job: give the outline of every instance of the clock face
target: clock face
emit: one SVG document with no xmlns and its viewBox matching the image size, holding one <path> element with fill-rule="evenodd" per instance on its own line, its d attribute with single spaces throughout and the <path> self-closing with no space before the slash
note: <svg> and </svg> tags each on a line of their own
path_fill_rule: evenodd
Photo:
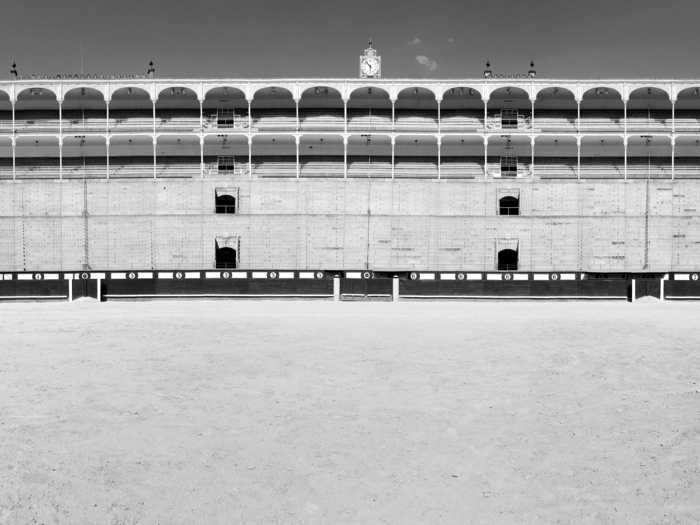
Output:
<svg viewBox="0 0 700 525">
<path fill-rule="evenodd" d="M 362 73 L 367 76 L 373 76 L 377 74 L 379 70 L 379 60 L 375 57 L 367 57 L 363 59 L 361 66 Z"/>
</svg>

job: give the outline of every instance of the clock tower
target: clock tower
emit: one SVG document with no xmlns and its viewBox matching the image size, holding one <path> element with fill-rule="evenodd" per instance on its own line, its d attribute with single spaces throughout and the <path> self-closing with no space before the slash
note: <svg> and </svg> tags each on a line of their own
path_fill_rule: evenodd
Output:
<svg viewBox="0 0 700 525">
<path fill-rule="evenodd" d="M 360 78 L 381 78 L 381 57 L 377 55 L 376 51 L 372 46 L 372 39 L 369 42 L 369 47 L 365 49 L 363 54 L 359 57 L 359 68 Z"/>
</svg>

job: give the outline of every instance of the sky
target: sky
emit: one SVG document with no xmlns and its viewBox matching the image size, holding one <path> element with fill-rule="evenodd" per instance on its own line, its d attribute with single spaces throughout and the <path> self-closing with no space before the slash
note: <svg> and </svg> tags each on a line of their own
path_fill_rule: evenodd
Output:
<svg viewBox="0 0 700 525">
<path fill-rule="evenodd" d="M 370 37 L 382 58 L 383 78 L 480 78 L 487 58 L 495 74 L 525 73 L 534 59 L 539 78 L 700 78 L 700 0 L 487 0 L 405 0 L 399 1 L 375 0 L 166 0 L 3 0 L 0 9 L 0 53 L 7 65 L 0 78 L 9 78 L 10 63 L 15 59 L 21 75 L 67 73 L 144 74 L 149 59 L 155 61 L 158 77 L 268 78 L 273 77 L 357 77 L 358 58 Z"/>
</svg>

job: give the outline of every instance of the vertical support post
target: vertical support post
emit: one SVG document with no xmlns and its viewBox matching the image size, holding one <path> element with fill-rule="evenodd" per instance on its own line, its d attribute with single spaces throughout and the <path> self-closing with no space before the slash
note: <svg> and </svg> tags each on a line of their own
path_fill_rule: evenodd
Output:
<svg viewBox="0 0 700 525">
<path fill-rule="evenodd" d="M 439 135 L 437 138 L 437 166 L 438 180 L 442 179 L 441 178 L 441 147 L 442 137 Z"/>
<path fill-rule="evenodd" d="M 59 148 L 59 180 L 62 180 L 63 176 L 63 142 L 62 119 L 62 98 L 58 102 L 59 124 L 58 134 Z"/>
<path fill-rule="evenodd" d="M 399 286 L 400 285 L 398 276 L 394 276 L 392 280 L 392 301 L 394 302 L 398 302 L 400 293 Z"/>
<path fill-rule="evenodd" d="M 105 123 L 106 151 L 106 178 L 109 179 L 110 177 L 110 114 L 109 110 L 110 102 L 111 98 L 105 100 L 106 106 L 106 119 Z"/>
<path fill-rule="evenodd" d="M 12 154 L 12 175 L 13 181 L 16 180 L 16 138 L 13 134 L 12 140 L 11 138 Z"/>
<path fill-rule="evenodd" d="M 395 132 L 396 123 L 395 120 L 395 105 L 396 99 L 392 97 L 391 100 L 391 121 L 392 119 L 391 128 L 392 132 Z"/>
<path fill-rule="evenodd" d="M 659 296 L 660 301 L 665 301 L 665 281 L 668 276 L 668 274 L 664 274 L 660 279 L 660 298 Z"/>
<path fill-rule="evenodd" d="M 577 98 L 576 100 L 577 108 L 576 129 L 578 134 L 579 133 L 580 135 L 581 127 L 581 100 Z"/>
<path fill-rule="evenodd" d="M 535 126 L 535 100 L 531 98 L 531 129 L 534 134 Z"/>
<path fill-rule="evenodd" d="M 72 287 L 73 276 L 74 275 L 70 274 L 67 280 L 68 284 L 68 302 L 72 302 L 73 300 L 73 285 Z"/>
<path fill-rule="evenodd" d="M 153 179 L 157 179 L 157 139 L 154 133 L 152 141 L 153 143 L 153 152 L 152 150 L 153 158 Z"/>
<path fill-rule="evenodd" d="M 251 100 L 247 100 L 248 108 L 248 130 L 249 136 L 252 131 L 252 102 Z"/>
<path fill-rule="evenodd" d="M 109 135 L 107 135 L 106 140 L 105 147 L 106 145 L 106 178 L 109 179 L 110 177 L 110 145 L 111 141 Z"/>
<path fill-rule="evenodd" d="M 152 129 L 153 151 L 153 178 L 156 179 L 157 177 L 157 154 L 156 147 L 157 149 L 156 128 L 156 100 L 152 100 Z"/>
<path fill-rule="evenodd" d="M 531 137 L 531 177 L 535 177 L 535 138 L 534 133 Z"/>
<path fill-rule="evenodd" d="M 488 119 L 488 99 L 482 99 L 484 106 L 483 118 L 484 122 L 484 131 L 485 133 L 488 127 L 487 123 Z"/>
<path fill-rule="evenodd" d="M 98 277 L 97 282 L 97 287 L 96 298 L 98 302 L 102 302 L 102 279 Z"/>
<path fill-rule="evenodd" d="M 624 180 L 627 180 L 628 175 L 628 171 L 627 164 L 628 162 L 627 158 L 628 154 L 627 150 L 628 138 L 627 131 L 628 127 L 627 116 L 627 102 L 626 98 L 623 102 L 624 118 L 623 116 L 624 126 L 624 138 L 623 142 L 624 150 Z"/>
<path fill-rule="evenodd" d="M 299 106 L 299 100 L 298 98 L 294 98 L 295 106 L 296 130 L 298 132 L 300 131 L 300 127 Z"/>
<path fill-rule="evenodd" d="M 631 301 L 633 304 L 636 300 L 636 279 L 633 278 L 631 281 Z"/>
<path fill-rule="evenodd" d="M 580 182 L 581 176 L 581 136 L 580 134 L 576 136 L 577 152 L 577 180 L 579 180 Z"/>
<path fill-rule="evenodd" d="M 672 98 L 671 102 L 672 108 L 672 129 L 671 131 L 673 136 L 675 136 L 675 126 L 676 128 L 675 119 L 675 108 L 676 100 Z"/>
<path fill-rule="evenodd" d="M 345 179 L 347 179 L 348 166 L 347 159 L 348 139 L 348 135 L 344 135 L 343 140 L 343 144 L 344 148 L 343 152 L 344 158 L 343 164 L 344 168 L 343 177 Z"/>
<path fill-rule="evenodd" d="M 299 153 L 300 145 L 300 135 L 296 133 L 295 138 L 296 160 L 296 178 L 299 179 L 300 175 L 300 151 Z"/>
<path fill-rule="evenodd" d="M 348 119 L 347 106 L 348 100 L 344 98 L 343 101 L 344 120 L 344 124 L 343 131 L 346 136 L 348 132 Z"/>
<path fill-rule="evenodd" d="M 672 136 L 671 139 L 671 180 L 675 180 L 675 136 Z"/>
<path fill-rule="evenodd" d="M 391 177 L 393 181 L 395 177 L 395 137 L 392 133 L 391 140 Z"/>
<path fill-rule="evenodd" d="M 333 279 L 333 300 L 335 301 L 339 301 L 340 299 L 340 279 L 338 276 L 334 276 Z"/>
<path fill-rule="evenodd" d="M 484 144 L 484 178 L 487 178 L 488 174 L 488 136 L 484 136 L 483 138 Z"/>
<path fill-rule="evenodd" d="M 204 176 L 205 165 L 204 164 L 204 136 L 201 132 L 200 135 L 199 139 L 200 145 L 200 177 L 203 178 Z"/>
<path fill-rule="evenodd" d="M 437 120 L 438 134 L 442 133 L 441 132 L 441 98 L 437 100 Z"/>
<path fill-rule="evenodd" d="M 252 178 L 252 171 L 253 167 L 252 162 L 252 141 L 253 139 L 249 132 L 248 141 L 248 159 L 249 177 Z"/>
</svg>

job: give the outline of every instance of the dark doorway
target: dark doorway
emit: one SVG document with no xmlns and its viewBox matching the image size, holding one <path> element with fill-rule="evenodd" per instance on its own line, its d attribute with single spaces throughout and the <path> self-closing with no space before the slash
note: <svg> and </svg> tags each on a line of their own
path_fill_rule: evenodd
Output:
<svg viewBox="0 0 700 525">
<path fill-rule="evenodd" d="M 220 247 L 216 244 L 216 268 L 221 269 L 235 269 L 237 265 L 237 253 L 235 249 L 227 247 Z"/>
<path fill-rule="evenodd" d="M 519 215 L 519 199 L 515 197 L 511 196 L 507 196 L 499 199 L 499 215 Z"/>
<path fill-rule="evenodd" d="M 518 268 L 518 251 L 509 249 L 505 249 L 498 252 L 498 260 L 497 269 L 500 271 L 516 271 Z"/>
</svg>

